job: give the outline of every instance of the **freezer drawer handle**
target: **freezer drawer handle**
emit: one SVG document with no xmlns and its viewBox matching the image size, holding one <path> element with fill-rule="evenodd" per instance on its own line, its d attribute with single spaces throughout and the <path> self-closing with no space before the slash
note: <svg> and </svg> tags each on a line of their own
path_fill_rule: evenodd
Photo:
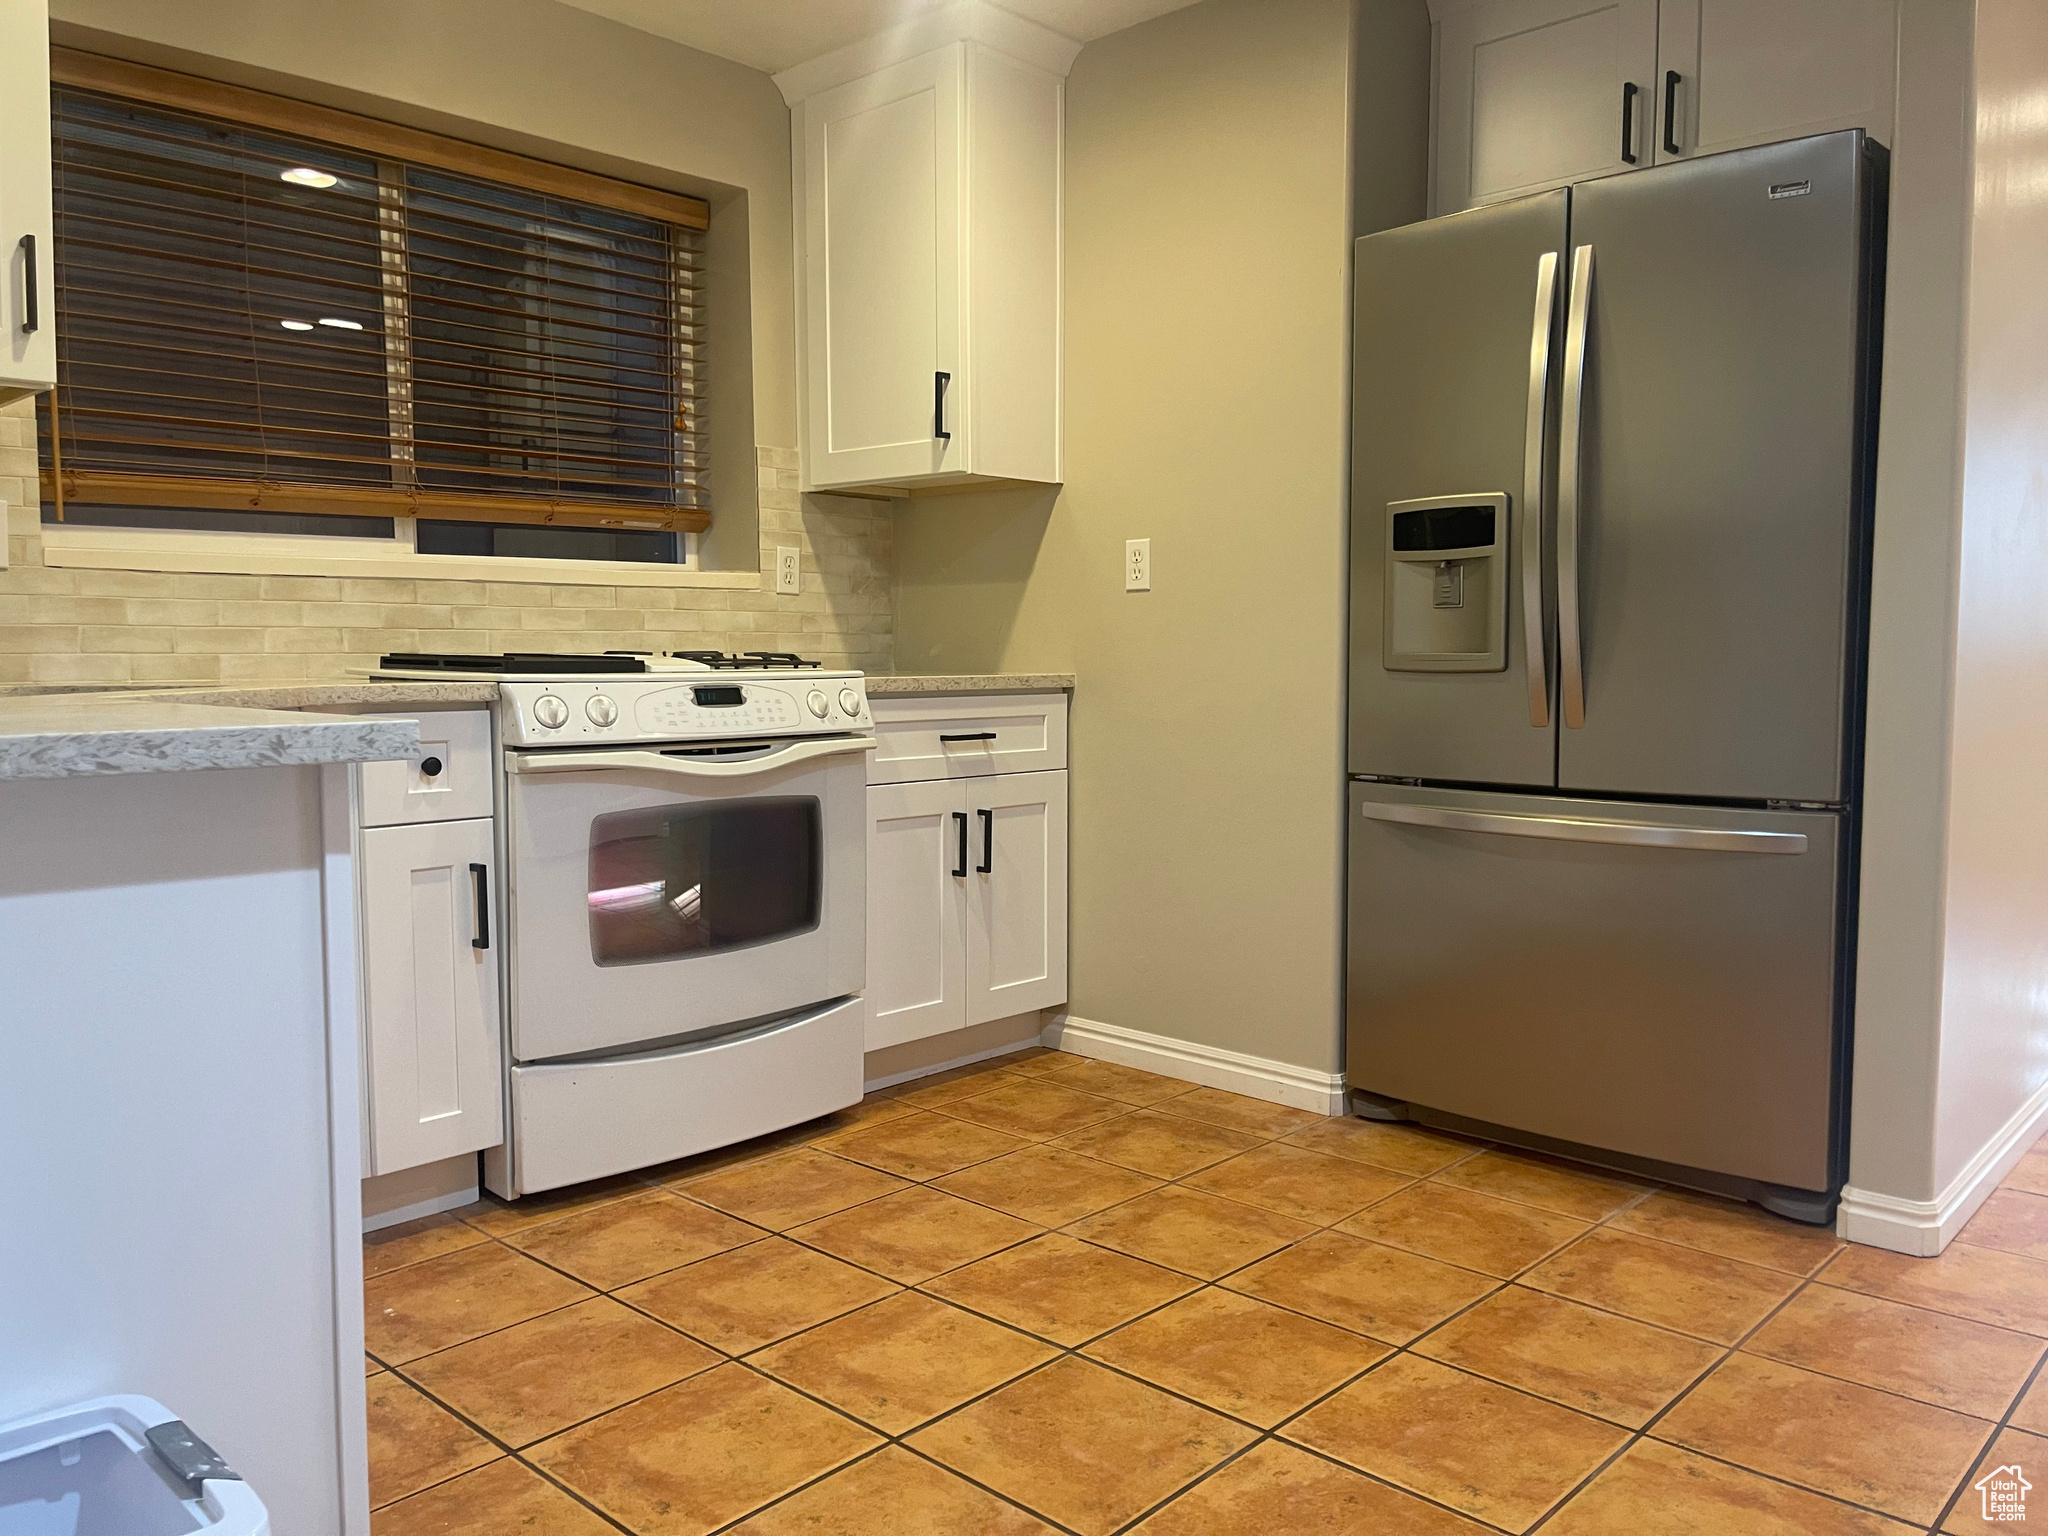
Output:
<svg viewBox="0 0 2048 1536">
<path fill-rule="evenodd" d="M 1638 163 L 1638 156 L 1634 148 L 1634 129 L 1637 115 L 1636 100 L 1639 89 L 1632 81 L 1623 84 L 1620 158 L 1625 164 L 1633 165 Z"/>
<path fill-rule="evenodd" d="M 1565 727 L 1578 730 L 1584 726 L 1585 706 L 1580 620 L 1579 562 L 1582 447 L 1586 358 L 1594 261 L 1593 247 L 1589 243 L 1574 248 L 1566 329 L 1560 429 L 1560 460 L 1557 491 L 1557 591 L 1562 713 Z"/>
<path fill-rule="evenodd" d="M 1521 505 L 1520 550 L 1525 659 L 1530 726 L 1537 728 L 1549 727 L 1549 680 L 1542 572 L 1545 541 L 1543 500 L 1546 478 L 1547 412 L 1554 324 L 1558 255 L 1548 250 L 1538 257 L 1525 432 L 1525 471 Z"/>
<path fill-rule="evenodd" d="M 544 753 L 506 753 L 506 767 L 513 775 L 618 770 L 650 771 L 692 778 L 733 778 L 754 776 L 820 757 L 872 750 L 879 744 L 873 737 L 840 737 L 800 740 L 755 758 L 692 761 L 649 750 L 626 750 Z"/>
<path fill-rule="evenodd" d="M 1360 808 L 1367 819 L 1436 828 L 1565 841 L 1711 851 L 1794 855 L 1806 853 L 1809 839 L 1802 833 L 1648 825 L 1587 819 L 1473 811 L 1422 805 L 1367 803 Z"/>
</svg>

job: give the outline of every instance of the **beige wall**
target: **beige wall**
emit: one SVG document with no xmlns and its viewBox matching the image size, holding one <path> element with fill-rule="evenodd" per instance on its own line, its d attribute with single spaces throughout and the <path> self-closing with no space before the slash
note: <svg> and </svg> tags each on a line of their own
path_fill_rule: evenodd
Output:
<svg viewBox="0 0 2048 1536">
<path fill-rule="evenodd" d="M 1965 423 L 1949 782 L 1945 964 L 1934 1185 L 1942 1189 L 2048 1081 L 2048 599 L 2048 240 L 2048 124 L 2041 107 L 2048 76 L 2048 13 L 2035 0 L 1978 0 L 1975 48 L 1975 137 L 1965 389 Z"/>
<path fill-rule="evenodd" d="M 385 650 L 699 645 L 788 649 L 877 671 L 891 667 L 891 529 L 888 516 L 867 504 L 797 494 L 789 115 L 769 76 L 545 0 L 346 0 L 52 0 L 56 40 L 301 97 L 705 197 L 714 209 L 706 246 L 712 313 L 714 527 L 704 544 L 707 565 L 764 576 L 776 545 L 798 545 L 807 571 L 803 594 L 495 582 L 75 571 L 46 567 L 33 510 L 33 449 L 18 411 L 0 415 L 0 492 L 12 505 L 12 569 L 0 573 L 0 683 L 293 679 L 334 675 Z"/>
<path fill-rule="evenodd" d="M 2048 72 L 2048 13 L 2029 0 L 1906 0 L 1887 323 L 1886 401 L 1881 439 L 1851 1184 L 1857 1192 L 1924 1204 L 1959 1197 L 1973 1174 L 2011 1160 L 2048 1080 L 2048 603 L 2048 290 L 2048 129 L 2038 103 Z"/>
<path fill-rule="evenodd" d="M 1340 1066 L 1344 608 L 1351 7 L 1347 0 L 1209 0 L 1085 47 L 1067 83 L 1065 488 L 934 499 L 898 513 L 898 665 L 904 669 L 1073 669 L 1071 1009 L 1077 1016 L 1323 1070 Z M 1413 164 L 1419 191 L 1426 122 L 1414 109 L 1377 152 Z M 1120 573 L 1125 539 L 1152 539 L 1154 590 L 1126 595 Z M 1411 82 L 1427 68 L 1426 33 L 1411 26 L 1419 3 L 1395 10 L 1412 23 L 1397 34 Z"/>
<path fill-rule="evenodd" d="M 1963 337 L 1969 218 L 1971 6 L 1965 0 L 1902 0 L 1896 129 L 1893 136 L 1883 386 L 1875 512 L 1849 1184 L 1902 1199 L 1931 1200 L 1941 988 L 1949 698 L 1953 664 L 1957 490 L 1960 476 Z"/>
</svg>

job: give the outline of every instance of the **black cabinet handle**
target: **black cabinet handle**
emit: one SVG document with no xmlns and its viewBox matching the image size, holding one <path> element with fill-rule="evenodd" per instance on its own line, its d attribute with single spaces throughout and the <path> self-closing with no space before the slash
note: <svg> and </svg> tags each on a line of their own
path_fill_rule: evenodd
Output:
<svg viewBox="0 0 2048 1536">
<path fill-rule="evenodd" d="M 983 823 L 983 836 L 984 846 L 982 860 L 976 867 L 977 872 L 992 874 L 993 809 L 983 808 L 977 812 Z"/>
<path fill-rule="evenodd" d="M 487 865 L 472 862 L 469 866 L 473 881 L 476 934 L 471 941 L 473 949 L 486 950 L 490 947 L 488 885 Z"/>
<path fill-rule="evenodd" d="M 1637 113 L 1635 103 L 1639 88 L 1632 82 L 1624 82 L 1622 99 L 1621 138 L 1620 159 L 1627 164 L 1636 164 L 1638 158 L 1634 148 L 1634 132 Z"/>
<path fill-rule="evenodd" d="M 957 824 L 958 841 L 957 867 L 950 872 L 956 877 L 963 878 L 968 874 L 968 818 L 965 812 L 955 812 L 951 813 Z"/>
<path fill-rule="evenodd" d="M 992 741 L 997 739 L 997 733 L 993 731 L 984 731 L 973 733 L 941 734 L 939 738 L 941 743 L 973 741 Z"/>
<path fill-rule="evenodd" d="M 935 439 L 950 442 L 952 435 L 946 427 L 945 410 L 948 389 L 952 376 L 951 372 L 935 372 L 934 405 L 934 424 L 933 435 Z"/>
<path fill-rule="evenodd" d="M 1677 140 L 1676 97 L 1682 76 L 1678 71 L 1667 71 L 1664 78 L 1664 127 L 1662 147 L 1665 152 L 1674 156 L 1682 153 L 1681 146 Z"/>
<path fill-rule="evenodd" d="M 33 233 L 21 236 L 17 246 L 23 253 L 25 293 L 24 317 L 21 326 L 22 333 L 31 334 L 39 330 L 39 286 L 36 237 Z"/>
<path fill-rule="evenodd" d="M 444 765 L 441 759 L 435 756 L 427 756 L 420 761 L 419 770 L 424 777 L 431 778 L 438 777 L 443 771 Z"/>
</svg>

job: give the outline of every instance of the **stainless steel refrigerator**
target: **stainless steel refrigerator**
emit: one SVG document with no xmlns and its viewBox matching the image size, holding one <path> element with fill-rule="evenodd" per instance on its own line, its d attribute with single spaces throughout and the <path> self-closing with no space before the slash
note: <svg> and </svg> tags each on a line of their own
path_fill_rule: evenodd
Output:
<svg viewBox="0 0 2048 1536">
<path fill-rule="evenodd" d="M 1843 1176 L 1862 686 L 1885 207 L 1885 151 L 1854 130 L 1662 166 L 1378 233 L 1356 242 L 1350 693 L 1347 1068 L 1354 1112 L 1459 1128 L 1747 1198 L 1804 1220 L 1829 1220 Z"/>
</svg>

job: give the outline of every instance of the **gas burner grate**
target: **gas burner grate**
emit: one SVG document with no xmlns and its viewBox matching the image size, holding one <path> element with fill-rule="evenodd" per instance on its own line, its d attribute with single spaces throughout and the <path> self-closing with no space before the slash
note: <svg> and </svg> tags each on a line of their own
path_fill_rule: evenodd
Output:
<svg viewBox="0 0 2048 1536">
<path fill-rule="evenodd" d="M 730 655 L 714 650 L 693 650 L 669 653 L 676 658 L 693 661 L 718 670 L 783 670 L 821 667 L 821 662 L 803 658 L 792 653 L 753 651 Z"/>
</svg>

